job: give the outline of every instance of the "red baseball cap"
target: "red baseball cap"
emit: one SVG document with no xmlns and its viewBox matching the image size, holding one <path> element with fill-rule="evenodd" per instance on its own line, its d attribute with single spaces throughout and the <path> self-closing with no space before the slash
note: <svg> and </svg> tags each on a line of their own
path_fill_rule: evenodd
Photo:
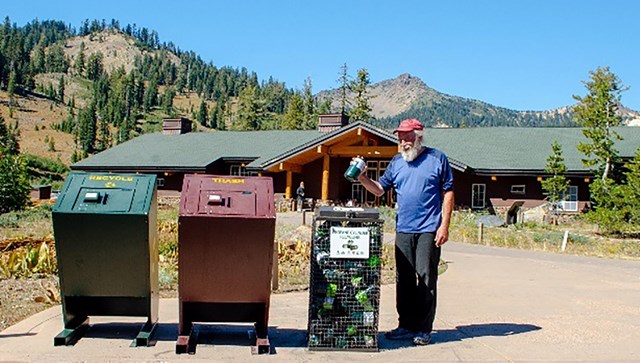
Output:
<svg viewBox="0 0 640 363">
<path fill-rule="evenodd" d="M 419 130 L 423 130 L 423 126 L 419 120 L 415 119 L 404 119 L 400 124 L 393 132 L 393 133 L 397 133 L 399 131 L 407 132 L 408 131 Z"/>
</svg>

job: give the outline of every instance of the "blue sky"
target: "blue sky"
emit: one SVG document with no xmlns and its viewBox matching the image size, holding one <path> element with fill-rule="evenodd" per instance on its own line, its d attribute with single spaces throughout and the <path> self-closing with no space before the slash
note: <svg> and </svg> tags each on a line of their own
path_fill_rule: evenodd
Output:
<svg viewBox="0 0 640 363">
<path fill-rule="evenodd" d="M 292 88 L 301 88 L 305 79 L 311 77 L 314 92 L 336 87 L 341 65 L 347 63 L 351 76 L 360 68 L 367 68 L 373 83 L 408 73 L 421 79 L 430 87 L 447 94 L 476 99 L 500 106 L 518 110 L 545 110 L 573 104 L 572 95 L 586 95 L 583 83 L 597 66 L 608 66 L 630 89 L 622 94 L 623 105 L 640 111 L 640 0 L 537 0 L 533 1 L 505 0 L 431 1 L 325 0 L 312 2 L 299 0 L 281 1 L 238 0 L 232 1 L 131 1 L 51 1 L 31 0 L 27 1 L 3 1 L 0 14 L 21 26 L 35 18 L 61 20 L 79 29 L 82 19 L 118 19 L 123 26 L 129 23 L 156 30 L 162 43 L 171 41 L 184 50 L 191 50 L 218 66 L 244 67 L 257 73 L 261 80 L 272 76 Z"/>
</svg>

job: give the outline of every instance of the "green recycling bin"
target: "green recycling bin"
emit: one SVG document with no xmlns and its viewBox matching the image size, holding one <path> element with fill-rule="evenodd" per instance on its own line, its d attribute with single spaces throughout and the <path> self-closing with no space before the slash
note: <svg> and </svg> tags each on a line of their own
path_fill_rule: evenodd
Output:
<svg viewBox="0 0 640 363">
<path fill-rule="evenodd" d="M 148 345 L 158 319 L 158 264 L 156 176 L 150 175 L 71 172 L 67 178 L 52 212 L 54 235 L 59 273 L 64 330 L 54 338 L 54 345 L 68 345 L 79 339 L 89 325 L 89 316 L 146 316 L 147 320 L 131 346 Z"/>
</svg>

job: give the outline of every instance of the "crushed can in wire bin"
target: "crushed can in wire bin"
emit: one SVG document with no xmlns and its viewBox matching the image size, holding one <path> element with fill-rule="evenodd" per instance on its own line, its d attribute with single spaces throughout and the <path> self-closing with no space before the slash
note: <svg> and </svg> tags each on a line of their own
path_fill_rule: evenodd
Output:
<svg viewBox="0 0 640 363">
<path fill-rule="evenodd" d="M 359 176 L 363 171 L 366 164 L 365 160 L 362 157 L 358 156 L 351 161 L 349 166 L 344 175 L 346 179 L 352 182 L 357 182 Z"/>
</svg>

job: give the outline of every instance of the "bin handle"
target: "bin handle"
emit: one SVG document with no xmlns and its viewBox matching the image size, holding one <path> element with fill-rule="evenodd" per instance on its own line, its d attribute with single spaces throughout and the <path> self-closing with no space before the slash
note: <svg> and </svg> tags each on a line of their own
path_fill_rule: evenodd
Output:
<svg viewBox="0 0 640 363">
<path fill-rule="evenodd" d="M 208 196 L 208 204 L 220 205 L 224 205 L 224 198 L 217 194 L 212 194 Z"/>
</svg>

